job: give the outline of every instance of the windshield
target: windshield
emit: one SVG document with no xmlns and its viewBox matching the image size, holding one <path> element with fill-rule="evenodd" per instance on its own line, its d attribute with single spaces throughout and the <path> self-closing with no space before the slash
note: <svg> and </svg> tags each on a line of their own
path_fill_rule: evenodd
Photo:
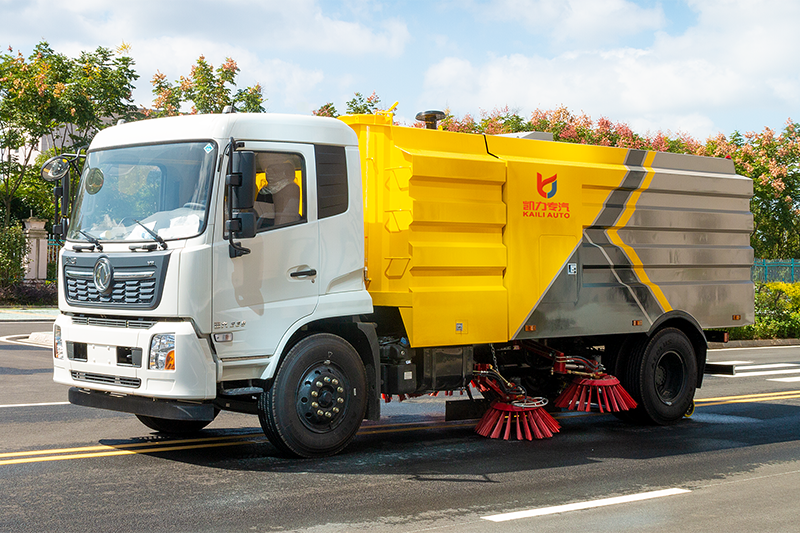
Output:
<svg viewBox="0 0 800 533">
<path fill-rule="evenodd" d="M 205 229 L 206 215 L 217 151 L 215 142 L 204 141 L 118 148 L 88 153 L 80 181 L 67 238 L 74 240 L 85 240 L 93 238 L 100 240 L 135 241 L 154 240 L 153 232 L 164 240 L 186 238 L 200 234 Z"/>
</svg>

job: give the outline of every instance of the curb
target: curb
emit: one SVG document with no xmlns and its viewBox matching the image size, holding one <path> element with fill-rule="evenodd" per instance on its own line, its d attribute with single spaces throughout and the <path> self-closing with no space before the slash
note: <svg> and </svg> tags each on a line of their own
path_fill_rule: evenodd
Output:
<svg viewBox="0 0 800 533">
<path fill-rule="evenodd" d="M 0 323 L 19 322 L 53 322 L 59 316 L 59 312 L 58 308 L 52 307 L 0 307 Z"/>
</svg>

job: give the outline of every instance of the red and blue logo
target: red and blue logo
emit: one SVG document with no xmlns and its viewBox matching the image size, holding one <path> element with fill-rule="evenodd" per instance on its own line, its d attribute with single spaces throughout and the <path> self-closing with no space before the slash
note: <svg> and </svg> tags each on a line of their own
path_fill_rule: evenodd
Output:
<svg viewBox="0 0 800 533">
<path fill-rule="evenodd" d="M 537 173 L 537 189 L 539 194 L 543 197 L 549 199 L 554 197 L 557 191 L 557 175 L 553 175 L 551 178 L 543 179 L 541 173 Z M 549 192 L 545 191 L 545 186 L 551 185 Z"/>
</svg>

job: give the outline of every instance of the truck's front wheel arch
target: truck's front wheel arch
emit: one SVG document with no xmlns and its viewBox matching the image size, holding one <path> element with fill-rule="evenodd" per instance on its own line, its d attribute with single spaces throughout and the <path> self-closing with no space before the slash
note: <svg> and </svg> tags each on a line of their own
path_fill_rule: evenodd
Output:
<svg viewBox="0 0 800 533">
<path fill-rule="evenodd" d="M 259 420 L 266 435 L 277 448 L 284 452 L 304 457 L 320 457 L 335 454 L 342 450 L 354 437 L 364 417 L 367 401 L 367 377 L 361 357 L 352 345 L 341 337 L 328 333 L 315 333 L 304 337 L 292 346 L 280 364 L 270 387 L 261 396 L 258 403 Z"/>
<path fill-rule="evenodd" d="M 342 338 L 353 346 L 361 359 L 367 374 L 368 400 L 365 418 L 369 420 L 376 421 L 380 419 L 380 394 L 381 390 L 379 348 L 376 324 L 372 322 L 362 322 L 355 317 L 347 318 L 324 319 L 309 323 L 294 333 L 287 342 L 283 350 L 283 354 L 278 364 L 282 364 L 287 355 L 294 346 L 308 336 L 320 333 L 328 333 Z M 272 379 L 268 379 L 267 384 L 271 386 Z"/>
</svg>

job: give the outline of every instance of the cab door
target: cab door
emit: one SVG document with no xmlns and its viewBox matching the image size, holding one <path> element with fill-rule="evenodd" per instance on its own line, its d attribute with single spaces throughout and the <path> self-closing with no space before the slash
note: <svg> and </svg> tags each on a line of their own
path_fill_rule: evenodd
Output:
<svg viewBox="0 0 800 533">
<path fill-rule="evenodd" d="M 257 187 L 256 212 L 258 216 L 256 237 L 237 241 L 251 252 L 236 258 L 229 257 L 229 245 L 223 232 L 224 225 L 223 216 L 218 217 L 213 255 L 212 325 L 217 353 L 221 359 L 261 357 L 274 354 L 283 335 L 295 323 L 314 312 L 318 302 L 319 236 L 316 208 L 314 146 L 301 144 L 254 142 L 247 141 L 246 149 L 255 152 Z"/>
</svg>

